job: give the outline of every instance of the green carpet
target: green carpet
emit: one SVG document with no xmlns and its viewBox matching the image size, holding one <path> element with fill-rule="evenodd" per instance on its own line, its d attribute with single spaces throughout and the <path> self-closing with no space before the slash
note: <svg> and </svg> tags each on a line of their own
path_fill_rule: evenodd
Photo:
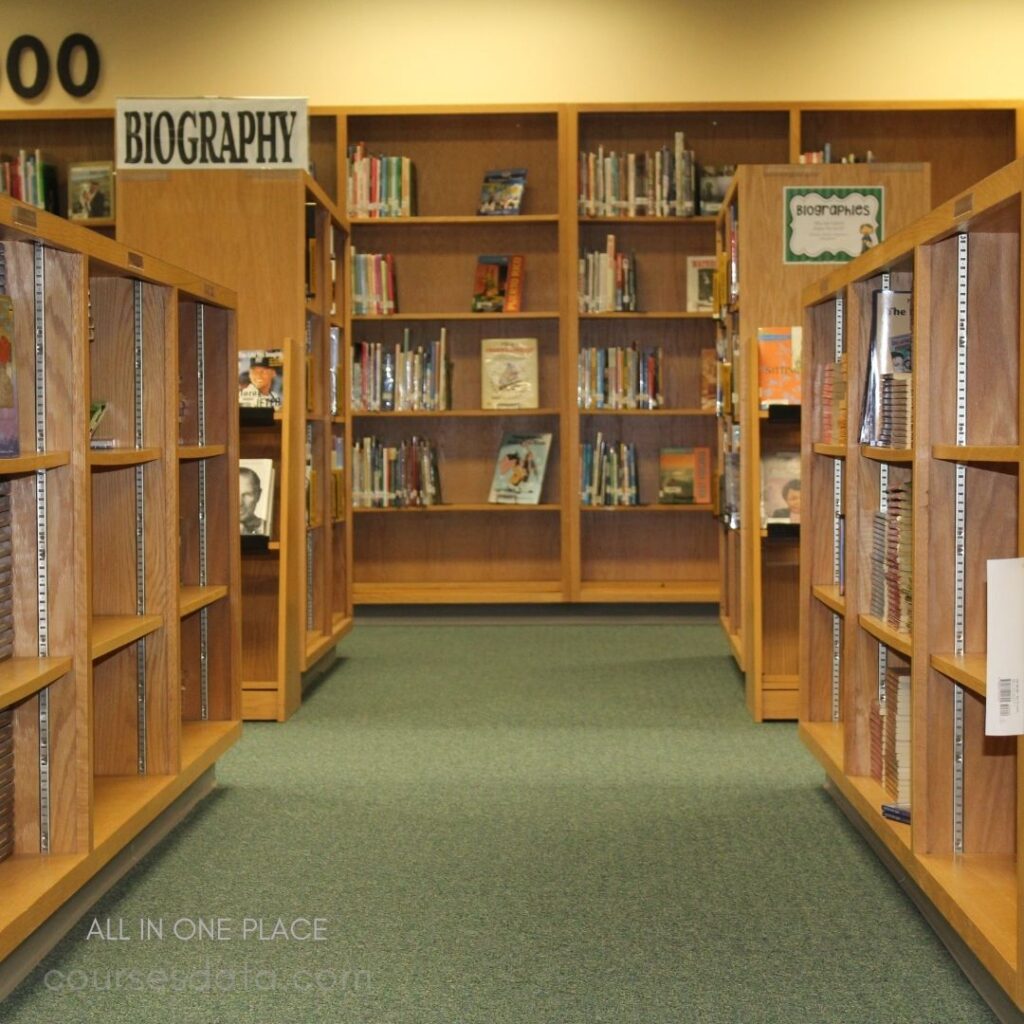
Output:
<svg viewBox="0 0 1024 1024">
<path fill-rule="evenodd" d="M 287 725 L 252 725 L 218 769 L 222 789 L 105 898 L 0 1009 L 3 1024 L 94 1021 L 402 1024 L 522 1024 L 828 1022 L 992 1022 L 993 1017 L 916 911 L 821 789 L 822 775 L 788 724 L 752 725 L 743 706 L 741 684 L 717 626 L 513 625 L 360 626 L 341 648 L 346 658 Z M 324 941 L 243 936 L 243 919 L 300 919 L 323 918 Z M 225 918 L 221 940 L 190 938 L 199 919 Z M 87 937 L 94 917 L 128 933 L 129 942 Z M 163 923 L 164 938 L 139 941 L 139 918 Z"/>
</svg>

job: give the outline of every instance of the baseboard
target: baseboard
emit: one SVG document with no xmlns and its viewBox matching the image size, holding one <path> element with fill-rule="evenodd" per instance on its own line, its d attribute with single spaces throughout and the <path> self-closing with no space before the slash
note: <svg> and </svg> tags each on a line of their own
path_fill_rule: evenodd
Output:
<svg viewBox="0 0 1024 1024">
<path fill-rule="evenodd" d="M 1002 1024 L 1024 1024 L 1024 1013 L 1018 1009 L 1010 997 L 947 921 L 913 879 L 908 876 L 903 868 L 837 788 L 827 779 L 824 788 L 861 835 L 914 904 L 948 950 L 957 964 Z"/>
<path fill-rule="evenodd" d="M 0 964 L 0 1000 L 5 999 L 74 927 L 105 893 L 117 883 L 181 823 L 216 787 L 215 770 L 212 766 L 69 899 Z"/>
</svg>

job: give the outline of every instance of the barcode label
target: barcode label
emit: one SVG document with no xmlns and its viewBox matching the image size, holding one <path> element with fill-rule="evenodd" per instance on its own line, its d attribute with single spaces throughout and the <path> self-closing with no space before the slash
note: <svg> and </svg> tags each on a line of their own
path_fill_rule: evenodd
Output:
<svg viewBox="0 0 1024 1024">
<path fill-rule="evenodd" d="M 1012 715 L 1019 713 L 1019 680 L 1015 678 L 999 678 L 998 686 L 999 719 L 1004 722 L 1010 719 Z"/>
<path fill-rule="evenodd" d="M 987 624 L 985 733 L 989 735 L 1024 735 L 1024 703 L 1021 692 L 1021 680 L 1024 676 L 1024 633 L 1018 628 L 1024 612 L 1024 558 L 987 560 Z"/>
</svg>

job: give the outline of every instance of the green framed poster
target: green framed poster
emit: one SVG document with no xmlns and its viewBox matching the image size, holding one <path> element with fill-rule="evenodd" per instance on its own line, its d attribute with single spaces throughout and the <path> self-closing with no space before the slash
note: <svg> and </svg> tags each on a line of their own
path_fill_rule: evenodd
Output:
<svg viewBox="0 0 1024 1024">
<path fill-rule="evenodd" d="M 884 187 L 876 186 L 847 187 L 835 186 L 791 186 L 784 188 L 783 245 L 784 264 L 815 263 L 827 264 L 848 262 L 879 243 L 883 239 L 884 223 Z"/>
</svg>

